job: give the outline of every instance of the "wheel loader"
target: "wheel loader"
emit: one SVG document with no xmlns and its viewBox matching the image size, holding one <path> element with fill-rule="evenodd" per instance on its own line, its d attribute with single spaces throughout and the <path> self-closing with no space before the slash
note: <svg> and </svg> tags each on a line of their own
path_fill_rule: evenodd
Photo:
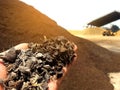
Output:
<svg viewBox="0 0 120 90">
<path fill-rule="evenodd" d="M 119 30 L 119 27 L 116 25 L 111 25 L 111 27 L 109 28 L 104 27 L 105 31 L 103 31 L 103 34 L 102 32 L 103 36 L 115 36 Z"/>
</svg>

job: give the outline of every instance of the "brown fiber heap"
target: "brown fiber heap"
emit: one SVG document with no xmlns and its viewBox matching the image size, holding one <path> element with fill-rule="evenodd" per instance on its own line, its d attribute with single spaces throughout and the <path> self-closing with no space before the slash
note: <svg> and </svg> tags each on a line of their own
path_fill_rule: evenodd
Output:
<svg viewBox="0 0 120 90">
<path fill-rule="evenodd" d="M 77 59 L 69 70 L 58 88 L 60 90 L 113 90 L 114 88 L 110 82 L 107 73 L 114 72 L 120 72 L 120 55 L 115 53 L 113 53 L 87 40 L 71 35 L 67 30 L 63 28 L 54 21 L 47 16 L 37 10 L 31 6 L 24 3 L 19 0 L 0 0 L 0 52 L 7 50 L 7 49 L 20 43 L 28 43 L 32 42 L 36 43 L 41 43 L 41 39 L 43 39 L 43 36 L 47 36 L 47 38 L 50 38 L 63 35 L 67 38 L 72 41 L 76 44 L 78 48 L 77 53 Z M 58 12 L 60 11 L 56 9 L 57 13 Z M 93 35 L 95 34 L 90 33 Z M 96 39 L 99 38 L 98 36 Z M 79 34 L 79 33 L 80 32 L 76 33 Z"/>
</svg>

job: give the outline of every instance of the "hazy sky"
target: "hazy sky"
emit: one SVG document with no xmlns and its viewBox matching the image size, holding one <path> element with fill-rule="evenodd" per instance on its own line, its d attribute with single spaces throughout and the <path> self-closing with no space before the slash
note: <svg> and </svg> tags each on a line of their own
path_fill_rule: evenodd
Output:
<svg viewBox="0 0 120 90">
<path fill-rule="evenodd" d="M 72 29 L 76 30 L 76 29 L 78 30 L 82 28 L 89 22 L 95 19 L 105 15 L 109 13 L 110 13 L 115 10 L 120 11 L 120 0 L 20 0 L 25 2 L 26 2 L 26 3 L 31 5 L 33 6 L 41 12 L 45 14 L 49 17 L 56 21 L 58 25 L 59 25 L 67 29 L 73 30 Z M 120 25 L 120 21 L 118 19 L 118 21 Z"/>
</svg>

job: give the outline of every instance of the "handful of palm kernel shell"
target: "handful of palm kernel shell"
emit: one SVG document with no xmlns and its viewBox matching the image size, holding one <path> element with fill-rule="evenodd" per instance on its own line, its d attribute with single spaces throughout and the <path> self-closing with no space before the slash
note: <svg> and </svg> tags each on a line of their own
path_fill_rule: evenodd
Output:
<svg viewBox="0 0 120 90">
<path fill-rule="evenodd" d="M 74 47 L 74 43 L 69 41 L 69 40 L 64 37 L 60 36 L 61 37 L 58 37 L 46 40 L 46 41 L 40 44 L 36 43 L 29 43 L 29 48 L 26 50 L 19 50 L 19 53 L 15 53 L 17 54 L 15 59 L 10 62 L 10 60 L 7 61 L 6 59 L 5 64 L 7 67 L 8 72 L 8 76 L 7 78 L 3 83 L 4 86 L 6 90 L 47 90 L 48 88 L 48 84 L 51 79 L 58 79 L 62 77 L 63 75 L 63 67 L 67 66 L 68 65 L 72 62 L 74 57 L 75 57 Z"/>
</svg>

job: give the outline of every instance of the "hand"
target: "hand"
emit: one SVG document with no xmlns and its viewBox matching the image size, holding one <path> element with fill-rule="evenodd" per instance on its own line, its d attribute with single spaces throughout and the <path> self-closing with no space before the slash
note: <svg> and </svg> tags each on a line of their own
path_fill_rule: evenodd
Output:
<svg viewBox="0 0 120 90">
<path fill-rule="evenodd" d="M 71 65 L 68 66 L 63 68 L 64 73 L 62 78 L 61 78 L 57 80 L 51 80 L 48 84 L 49 89 L 47 90 L 57 90 L 58 87 L 63 78 L 67 72 L 69 68 Z M 5 65 L 4 67 L 3 61 L 4 60 L 0 59 L 0 79 L 6 79 L 7 75 L 7 71 Z M 16 50 L 20 50 L 18 49 L 22 50 L 20 49 L 24 50 L 28 49 L 28 44 L 26 43 L 22 43 L 24 44 L 20 44 L 14 47 Z M 74 49 L 75 52 L 77 50 L 77 46 L 75 44 Z M 4 90 L 2 84 L 0 87 L 0 90 Z M 2 53 L 3 54 L 4 54 L 10 50 L 8 50 Z M 76 58 L 77 57 L 73 58 L 76 59 Z"/>
<path fill-rule="evenodd" d="M 7 78 L 7 71 L 5 65 L 4 67 L 3 59 L 0 58 L 0 90 L 4 90 L 4 89 L 1 83 L 2 83 L 1 80 L 3 80 Z M 27 43 L 23 43 L 21 44 L 20 44 L 14 47 L 16 50 L 23 49 L 24 50 L 28 48 L 28 44 Z M 1 53 L 0 54 L 1 55 L 3 55 L 4 56 L 6 52 L 10 51 L 8 50 L 6 51 L 5 51 Z"/>
<path fill-rule="evenodd" d="M 7 75 L 7 71 L 5 66 L 4 65 L 2 61 L 2 59 L 0 59 L 0 86 L 0 90 L 4 90 L 2 85 L 1 82 L 2 84 L 1 80 L 2 80 L 6 79 Z"/>
</svg>

